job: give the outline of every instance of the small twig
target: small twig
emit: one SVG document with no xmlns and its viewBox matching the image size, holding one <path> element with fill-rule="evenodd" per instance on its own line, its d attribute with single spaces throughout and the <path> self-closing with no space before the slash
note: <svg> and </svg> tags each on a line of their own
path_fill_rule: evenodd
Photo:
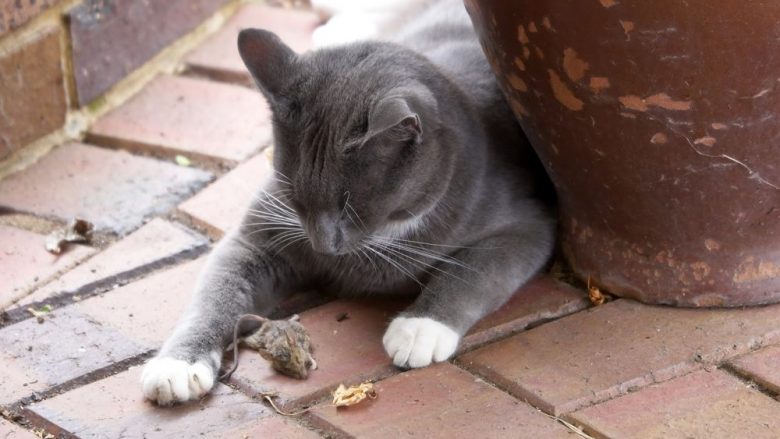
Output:
<svg viewBox="0 0 780 439">
<path fill-rule="evenodd" d="M 298 416 L 307 412 L 314 408 L 314 406 L 308 407 L 303 409 L 296 412 L 284 412 L 277 406 L 273 400 L 274 397 L 279 396 L 274 393 L 260 393 L 259 395 L 269 402 L 273 409 L 279 414 L 285 416 Z"/>
<path fill-rule="evenodd" d="M 237 368 L 238 366 L 238 333 L 241 323 L 246 320 L 252 320 L 264 323 L 268 322 L 270 320 L 261 316 L 250 314 L 244 314 L 239 317 L 234 327 L 232 344 L 225 350 L 233 349 L 233 362 L 230 369 L 218 378 L 219 381 L 230 378 Z"/>
<path fill-rule="evenodd" d="M 584 439 L 596 439 L 583 431 L 582 427 L 578 427 L 565 420 L 561 418 L 556 416 L 550 415 L 539 409 L 536 409 L 543 415 L 560 423 L 577 435 Z"/>
</svg>

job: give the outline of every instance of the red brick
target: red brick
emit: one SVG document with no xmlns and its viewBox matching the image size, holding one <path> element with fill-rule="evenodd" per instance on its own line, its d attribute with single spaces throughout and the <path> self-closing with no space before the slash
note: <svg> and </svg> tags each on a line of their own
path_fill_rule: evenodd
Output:
<svg viewBox="0 0 780 439">
<path fill-rule="evenodd" d="M 338 409 L 328 403 L 319 406 L 314 412 L 316 416 L 311 422 L 337 434 L 340 430 L 354 437 L 363 437 L 395 439 L 399 437 L 448 438 L 505 438 L 514 437 L 555 438 L 570 438 L 570 433 L 564 427 L 540 413 L 532 407 L 488 385 L 479 379 L 447 363 L 401 374 L 375 384 L 378 397 L 355 406 Z"/>
<path fill-rule="evenodd" d="M 182 438 L 213 437 L 222 432 L 259 421 L 260 417 L 269 415 L 270 411 L 261 404 L 219 383 L 212 394 L 199 402 L 166 408 L 159 408 L 144 400 L 140 388 L 141 367 L 135 367 L 124 372 L 27 407 L 33 422 L 57 434 L 68 433 L 81 437 L 120 438 Z"/>
<path fill-rule="evenodd" d="M 271 139 L 270 112 L 264 99 L 260 93 L 243 87 L 190 78 L 163 75 L 156 78 L 128 102 L 97 120 L 88 133 L 88 139 L 94 143 L 137 151 L 171 155 L 180 154 L 193 158 L 241 161 L 269 144 Z"/>
<path fill-rule="evenodd" d="M 226 1 L 222 0 L 148 0 L 141 2 L 133 0 L 114 0 L 110 2 L 82 2 L 71 9 L 68 13 L 73 59 L 74 73 L 79 102 L 82 106 L 97 97 L 152 57 L 159 51 L 201 23 Z"/>
<path fill-rule="evenodd" d="M 25 430 L 1 418 L 0 419 L 0 437 L 4 439 L 35 439 L 39 437 L 31 432 Z"/>
<path fill-rule="evenodd" d="M 306 11 L 276 8 L 258 5 L 246 5 L 227 22 L 225 27 L 211 37 L 199 47 L 186 56 L 186 61 L 191 70 L 222 80 L 243 83 L 251 83 L 251 78 L 239 55 L 237 48 L 237 38 L 239 31 L 245 28 L 261 28 L 274 32 L 295 51 L 302 52 L 310 49 L 312 45 L 311 34 L 319 24 L 320 20 L 314 13 Z"/>
<path fill-rule="evenodd" d="M 55 310 L 47 315 L 42 324 L 33 319 L 29 319 L 17 324 L 0 329 L 0 364 L 3 364 L 3 372 L 0 376 L 0 404 L 10 403 L 34 392 L 38 392 L 142 353 L 146 351 L 114 330 L 107 328 L 79 313 L 67 308 L 62 310 Z"/>
<path fill-rule="evenodd" d="M 731 366 L 752 380 L 775 393 L 780 395 L 780 346 L 771 346 L 758 351 L 735 359 L 731 361 Z"/>
<path fill-rule="evenodd" d="M 340 300 L 301 313 L 301 321 L 310 332 L 315 349 L 314 355 L 319 367 L 305 380 L 301 381 L 281 376 L 270 368 L 267 362 L 251 351 L 242 351 L 239 367 L 232 379 L 249 392 L 278 392 L 281 396 L 280 402 L 289 407 L 305 404 L 326 394 L 341 383 L 384 376 L 396 372 L 383 348 L 382 337 L 389 321 L 407 304 L 406 300 L 392 301 L 354 301 Z M 521 290 L 506 306 L 477 325 L 471 335 L 467 336 L 461 349 L 466 349 L 507 333 L 518 331 L 539 320 L 573 311 L 583 305 L 582 294 L 552 281 L 541 279 Z M 337 317 L 346 313 L 349 319 L 338 322 Z M 535 299 L 539 300 L 538 304 L 531 303 Z"/>
<path fill-rule="evenodd" d="M 780 430 L 780 403 L 746 386 L 738 380 L 720 371 L 698 371 L 688 375 L 579 411 L 571 415 L 576 423 L 584 425 L 599 437 L 640 439 L 663 438 L 777 438 Z"/>
<path fill-rule="evenodd" d="M 74 217 L 80 217 L 93 222 L 98 230 L 120 234 L 124 234 L 142 225 L 145 218 L 167 211 L 210 178 L 210 174 L 197 169 L 183 167 L 145 157 L 133 156 L 123 151 L 112 151 L 76 143 L 71 143 L 59 147 L 28 168 L 0 181 L 0 205 L 14 210 L 67 221 Z"/>
<path fill-rule="evenodd" d="M 297 424 L 294 421 L 286 419 L 279 415 L 275 415 L 262 418 L 245 426 L 213 436 L 218 439 L 255 438 L 306 439 L 315 439 L 320 438 L 320 435 Z"/>
<path fill-rule="evenodd" d="M 534 324 L 561 317 L 586 308 L 589 304 L 586 293 L 546 276 L 539 276 L 517 291 L 511 299 L 497 311 L 484 318 L 471 329 L 461 344 L 459 351 L 464 352 L 487 342 L 519 332 Z"/>
<path fill-rule="evenodd" d="M 17 1 L 5 1 L 0 4 L 0 36 L 9 31 L 18 28 L 45 10 L 61 1 L 62 0 L 19 0 Z"/>
<path fill-rule="evenodd" d="M 400 303 L 384 301 L 353 301 L 339 300 L 301 313 L 301 322 L 309 331 L 314 348 L 314 357 L 318 364 L 318 369 L 311 372 L 306 380 L 298 380 L 280 375 L 272 369 L 267 361 L 254 351 L 243 350 L 239 358 L 240 365 L 230 380 L 251 394 L 265 392 L 279 392 L 279 402 L 286 407 L 304 404 L 327 394 L 339 384 L 345 382 L 355 382 L 387 375 L 395 371 L 382 346 L 382 336 L 389 321 L 401 307 Z M 345 313 L 349 317 L 339 323 L 338 318 Z"/>
<path fill-rule="evenodd" d="M 45 250 L 45 236 L 31 232 L 6 226 L 0 224 L 0 242 L 3 246 L 0 250 L 0 310 L 3 310 L 14 301 L 23 297 L 37 285 L 41 285 L 56 275 L 65 271 L 96 251 L 93 248 L 81 245 L 69 246 L 65 252 L 60 255 L 54 255 Z"/>
<path fill-rule="evenodd" d="M 77 293 L 97 284 L 103 286 L 107 283 L 118 282 L 143 269 L 150 269 L 163 262 L 205 246 L 208 242 L 205 238 L 181 226 L 156 217 L 147 224 L 93 257 L 39 289 L 22 301 L 21 305 L 44 301 L 60 294 Z"/>
<path fill-rule="evenodd" d="M 205 257 L 162 271 L 99 296 L 78 303 L 73 307 L 108 328 L 115 329 L 128 338 L 151 349 L 157 349 L 172 332 L 175 325 L 187 306 L 194 289 L 197 276 L 205 261 Z"/>
<path fill-rule="evenodd" d="M 256 196 L 262 184 L 273 172 L 270 162 L 266 154 L 261 153 L 236 168 L 219 179 L 208 187 L 180 205 L 179 210 L 190 216 L 196 224 L 205 228 L 212 237 L 219 238 L 229 229 L 239 224 L 252 199 Z"/>
<path fill-rule="evenodd" d="M 619 300 L 554 321 L 469 353 L 458 359 L 465 366 L 481 374 L 516 396 L 551 413 L 560 414 L 615 397 L 652 383 L 664 381 L 699 368 L 704 364 L 713 364 L 747 351 L 755 344 L 778 339 L 780 332 L 780 305 L 742 310 L 730 309 L 719 310 L 685 309 L 645 306 L 629 300 Z"/>
<path fill-rule="evenodd" d="M 30 142 L 61 127 L 64 123 L 67 104 L 61 65 L 60 34 L 58 28 L 47 28 L 42 30 L 30 41 L 8 53 L 0 52 L 0 160 Z"/>
</svg>

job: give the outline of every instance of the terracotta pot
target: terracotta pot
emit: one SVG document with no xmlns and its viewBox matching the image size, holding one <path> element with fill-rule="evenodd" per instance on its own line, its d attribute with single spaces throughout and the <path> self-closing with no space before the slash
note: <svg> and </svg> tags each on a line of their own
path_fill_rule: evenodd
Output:
<svg viewBox="0 0 780 439">
<path fill-rule="evenodd" d="M 557 187 L 560 199 L 562 247 L 576 274 L 613 293 L 647 302 L 691 306 L 740 306 L 780 302 L 780 58 L 780 1 L 741 2 L 730 0 L 621 0 L 465 1 L 489 59 L 516 114 Z"/>
</svg>

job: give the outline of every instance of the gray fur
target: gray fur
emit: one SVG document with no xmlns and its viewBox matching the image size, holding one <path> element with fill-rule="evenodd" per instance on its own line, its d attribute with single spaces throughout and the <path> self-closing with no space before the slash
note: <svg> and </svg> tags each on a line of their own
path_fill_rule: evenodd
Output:
<svg viewBox="0 0 780 439">
<path fill-rule="evenodd" d="M 540 197 L 547 186 L 538 165 L 502 95 L 459 0 L 438 1 L 388 42 L 367 42 L 295 55 L 270 32 L 245 30 L 238 39 L 242 56 L 273 109 L 276 179 L 261 190 L 241 226 L 220 241 L 201 276 L 192 307 L 159 354 L 189 361 L 208 360 L 216 370 L 220 363 L 213 354 L 228 345 L 235 320 L 244 313 L 266 314 L 293 291 L 314 287 L 347 293 L 380 294 L 423 291 L 403 315 L 434 318 L 462 335 L 483 316 L 496 309 L 545 264 L 553 250 L 555 222 L 552 211 Z M 373 251 L 364 247 L 373 238 Z"/>
</svg>

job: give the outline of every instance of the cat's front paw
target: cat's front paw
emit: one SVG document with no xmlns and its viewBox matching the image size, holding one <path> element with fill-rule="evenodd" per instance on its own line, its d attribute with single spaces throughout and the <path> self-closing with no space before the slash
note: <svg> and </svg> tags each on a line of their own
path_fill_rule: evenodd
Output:
<svg viewBox="0 0 780 439">
<path fill-rule="evenodd" d="M 203 360 L 192 363 L 170 357 L 155 357 L 145 365 L 141 378 L 143 393 L 145 398 L 162 406 L 167 406 L 179 402 L 184 402 L 199 399 L 211 390 L 215 383 L 215 372 L 210 363 Z"/>
<path fill-rule="evenodd" d="M 434 362 L 445 361 L 455 353 L 460 339 L 459 334 L 445 324 L 429 318 L 417 318 L 397 317 L 390 324 L 383 338 L 383 343 L 386 351 L 396 366 L 406 368 L 415 368 L 427 366 Z"/>
</svg>

